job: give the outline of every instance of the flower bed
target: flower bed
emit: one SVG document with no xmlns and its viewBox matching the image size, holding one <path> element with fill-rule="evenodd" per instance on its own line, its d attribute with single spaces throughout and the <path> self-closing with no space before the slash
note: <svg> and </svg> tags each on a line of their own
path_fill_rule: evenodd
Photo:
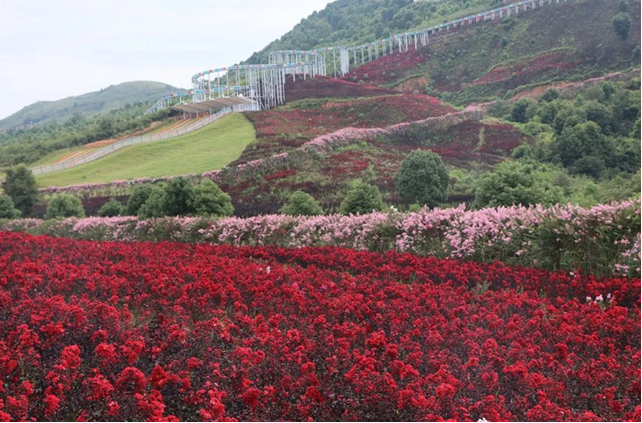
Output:
<svg viewBox="0 0 642 423">
<path fill-rule="evenodd" d="M 508 263 L 552 269 L 582 270 L 593 274 L 608 275 L 615 273 L 633 276 L 640 276 L 640 200 L 596 206 L 588 209 L 570 205 L 550 207 L 506 207 L 467 211 L 463 205 L 457 208 L 426 210 L 414 213 L 376 213 L 353 216 L 334 215 L 310 217 L 296 217 L 281 215 L 267 215 L 248 218 L 229 217 L 217 220 L 190 217 L 141 220 L 134 217 L 67 219 L 59 221 L 17 220 L 0 222 L 0 230 L 26 231 L 30 233 L 99 240 L 208 242 L 218 244 L 259 246 L 272 245 L 285 247 L 336 246 L 360 250 L 381 251 L 395 250 L 417 254 L 481 261 L 499 260 Z"/>
<path fill-rule="evenodd" d="M 349 421 L 353 420 L 414 421 L 425 420 L 612 421 L 640 419 L 640 279 L 617 278 L 596 279 L 589 276 L 413 256 L 408 254 L 359 252 L 338 248 L 281 249 L 201 245 L 95 242 L 32 236 L 0 232 L 0 332 L 0 420 L 102 420 L 151 421 L 170 420 Z"/>
</svg>

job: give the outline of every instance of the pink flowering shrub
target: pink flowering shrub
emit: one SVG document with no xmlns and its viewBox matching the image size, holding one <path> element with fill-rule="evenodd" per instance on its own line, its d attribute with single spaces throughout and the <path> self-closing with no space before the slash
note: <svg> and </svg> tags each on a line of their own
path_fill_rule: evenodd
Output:
<svg viewBox="0 0 642 423">
<path fill-rule="evenodd" d="M 375 213 L 352 216 L 335 215 L 304 217 L 280 215 L 266 215 L 247 218 L 232 217 L 216 219 L 190 217 L 182 218 L 169 217 L 146 220 L 130 217 L 69 219 L 42 222 L 32 219 L 0 221 L 0 229 L 75 238 L 101 240 L 205 242 L 238 246 L 258 246 L 273 245 L 285 247 L 336 246 L 360 250 L 381 251 L 395 250 L 414 254 L 482 261 L 500 260 L 505 262 L 549 269 L 581 269 L 586 272 L 605 275 L 615 273 L 632 276 L 640 274 L 640 200 L 594 206 L 588 209 L 571 205 L 560 205 L 548 208 L 516 206 L 484 209 L 475 211 L 466 210 L 464 205 L 450 209 L 426 209 L 412 213 Z"/>
</svg>

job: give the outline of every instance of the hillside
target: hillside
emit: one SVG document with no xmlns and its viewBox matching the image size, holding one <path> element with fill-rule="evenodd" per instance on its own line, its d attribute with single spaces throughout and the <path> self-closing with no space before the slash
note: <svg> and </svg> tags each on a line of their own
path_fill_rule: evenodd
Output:
<svg viewBox="0 0 642 423">
<path fill-rule="evenodd" d="M 149 102 L 157 99 L 166 92 L 176 90 L 176 88 L 164 83 L 149 81 L 133 81 L 111 86 L 96 92 L 92 92 L 55 101 L 40 101 L 25 107 L 19 111 L 0 121 L 0 132 L 32 125 L 46 124 L 55 121 L 64 121 L 77 113 L 81 113 L 86 117 L 102 112 L 106 112 L 124 107 L 128 104 L 143 103 Z"/>
<path fill-rule="evenodd" d="M 267 57 L 270 51 L 285 49 L 310 49 L 335 45 L 356 45 L 387 37 L 390 35 L 439 24 L 445 21 L 496 7 L 503 2 L 499 0 L 428 1 L 398 0 L 338 0 L 327 5 L 323 10 L 313 13 L 280 38 L 270 43 L 263 49 L 255 53 L 248 59 L 248 63 L 267 63 Z"/>
<path fill-rule="evenodd" d="M 84 183 L 105 182 L 142 177 L 156 177 L 201 172 L 221 168 L 236 159 L 247 145 L 254 141 L 254 129 L 242 114 L 232 114 L 189 134 L 172 139 L 127 147 L 103 158 L 74 168 L 43 175 L 37 178 L 40 186 L 61 186 Z"/>
<path fill-rule="evenodd" d="M 640 1 L 630 1 L 631 28 L 627 38 L 623 40 L 614 30 L 612 20 L 620 11 L 619 2 L 610 0 L 577 0 L 539 9 L 501 20 L 473 26 L 449 36 L 446 40 L 403 54 L 394 54 L 352 70 L 346 79 L 352 81 L 363 81 L 367 84 L 410 91 L 417 90 L 439 95 L 444 99 L 461 104 L 511 96 L 522 88 L 562 80 L 579 80 L 602 75 L 611 72 L 631 69 L 640 65 Z"/>
</svg>

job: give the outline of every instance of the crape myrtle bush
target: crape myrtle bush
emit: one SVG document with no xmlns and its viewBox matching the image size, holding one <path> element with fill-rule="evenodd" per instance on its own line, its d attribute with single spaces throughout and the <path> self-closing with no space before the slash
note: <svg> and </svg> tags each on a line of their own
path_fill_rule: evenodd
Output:
<svg viewBox="0 0 642 423">
<path fill-rule="evenodd" d="M 229 217 L 218 219 L 190 217 L 179 218 L 167 217 L 146 220 L 130 217 L 67 219 L 56 221 L 43 221 L 35 219 L 0 220 L 0 229 L 75 238 L 99 240 L 206 242 L 239 246 L 257 246 L 272 245 L 285 247 L 334 246 L 381 252 L 395 250 L 417 254 L 482 261 L 500 260 L 508 264 L 518 264 L 552 270 L 563 269 L 571 270 L 578 269 L 597 275 L 619 274 L 640 277 L 640 204 L 638 200 L 595 206 L 589 209 L 571 205 L 559 205 L 546 208 L 540 206 L 526 207 L 519 206 L 466 210 L 464 205 L 450 209 L 423 209 L 412 213 L 380 212 L 358 215 L 295 216 L 267 215 L 248 218 Z"/>
<path fill-rule="evenodd" d="M 431 258 L 391 252 L 383 254 L 329 247 L 295 249 L 175 244 L 96 242 L 1 232 L 0 245 L 0 420 L 25 420 L 281 420 L 479 420 L 640 420 L 640 279 L 596 278 L 591 276 Z"/>
</svg>

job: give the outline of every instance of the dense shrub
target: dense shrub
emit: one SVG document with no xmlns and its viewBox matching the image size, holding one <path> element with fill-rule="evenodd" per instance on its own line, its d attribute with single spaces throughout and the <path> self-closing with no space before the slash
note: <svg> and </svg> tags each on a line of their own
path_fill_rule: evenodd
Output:
<svg viewBox="0 0 642 423">
<path fill-rule="evenodd" d="M 382 199 L 382 195 L 378 188 L 375 186 L 364 183 L 358 183 L 350 190 L 340 206 L 340 213 L 345 215 L 352 214 L 361 214 L 370 213 L 374 211 L 381 211 L 385 206 Z"/>
<path fill-rule="evenodd" d="M 302 191 L 297 191 L 292 193 L 287 203 L 281 208 L 280 213 L 293 216 L 306 216 L 323 215 L 324 211 L 315 199 L 309 194 Z"/>
<path fill-rule="evenodd" d="M 139 208 L 138 217 L 143 218 L 161 217 L 166 216 L 165 206 L 166 204 L 166 192 L 163 186 L 157 185 L 159 186 L 153 186 L 145 203 Z"/>
<path fill-rule="evenodd" d="M 613 146 L 609 139 L 602 134 L 600 127 L 594 122 L 590 121 L 588 122 L 565 128 L 554 144 L 554 150 L 559 156 L 563 165 L 567 167 L 571 166 L 578 160 L 586 156 L 600 157 L 609 166 L 612 162 L 614 152 Z"/>
<path fill-rule="evenodd" d="M 213 181 L 205 180 L 200 184 L 193 188 L 193 194 L 190 205 L 190 211 L 196 215 L 211 216 L 231 216 L 234 211 L 231 201 L 231 197 L 220 189 Z"/>
<path fill-rule="evenodd" d="M 510 119 L 515 122 L 525 123 L 532 117 L 537 109 L 537 104 L 535 100 L 531 98 L 522 98 L 516 101 L 511 110 L 510 115 Z"/>
<path fill-rule="evenodd" d="M 140 209 L 149 197 L 152 191 L 152 184 L 143 184 L 137 186 L 133 189 L 132 193 L 129 198 L 127 203 L 126 210 L 128 215 L 138 215 Z"/>
<path fill-rule="evenodd" d="M 76 196 L 69 194 L 60 194 L 55 196 L 48 202 L 45 217 L 45 219 L 63 218 L 72 217 L 85 217 L 85 212 L 81 200 Z"/>
<path fill-rule="evenodd" d="M 5 178 L 2 184 L 2 188 L 5 194 L 11 198 L 15 207 L 25 216 L 30 216 L 34 206 L 38 201 L 39 197 L 39 193 L 35 179 L 31 171 L 25 165 L 21 165 L 14 168 L 7 169 Z"/>
<path fill-rule="evenodd" d="M 98 210 L 97 215 L 101 217 L 111 217 L 118 216 L 124 213 L 125 209 L 123 205 L 117 200 L 112 198 L 108 201 Z"/>
<path fill-rule="evenodd" d="M 179 177 L 170 180 L 165 186 L 165 194 L 162 208 L 165 215 L 174 216 L 184 216 L 193 213 L 194 189 L 192 182 L 187 177 Z"/>
<path fill-rule="evenodd" d="M 476 191 L 475 201 L 476 207 L 489 207 L 538 204 L 547 205 L 558 203 L 563 197 L 563 193 L 561 189 L 552 185 L 538 174 L 534 165 L 517 162 L 504 162 L 496 167 L 495 170 L 485 175 L 479 180 Z"/>
<path fill-rule="evenodd" d="M 416 203 L 433 207 L 440 202 L 446 202 L 449 179 L 448 172 L 443 162 L 438 154 L 425 150 L 415 150 L 409 154 L 402 163 L 399 171 L 395 178 L 396 185 L 399 196 L 408 203 Z"/>
<path fill-rule="evenodd" d="M 11 197 L 7 195 L 0 195 L 0 219 L 12 219 L 17 218 L 21 216 L 20 210 L 16 209 L 14 205 L 13 201 Z"/>
<path fill-rule="evenodd" d="M 632 23 L 631 16 L 629 13 L 622 12 L 613 17 L 612 22 L 614 30 L 619 37 L 624 41 L 629 35 Z"/>
</svg>

